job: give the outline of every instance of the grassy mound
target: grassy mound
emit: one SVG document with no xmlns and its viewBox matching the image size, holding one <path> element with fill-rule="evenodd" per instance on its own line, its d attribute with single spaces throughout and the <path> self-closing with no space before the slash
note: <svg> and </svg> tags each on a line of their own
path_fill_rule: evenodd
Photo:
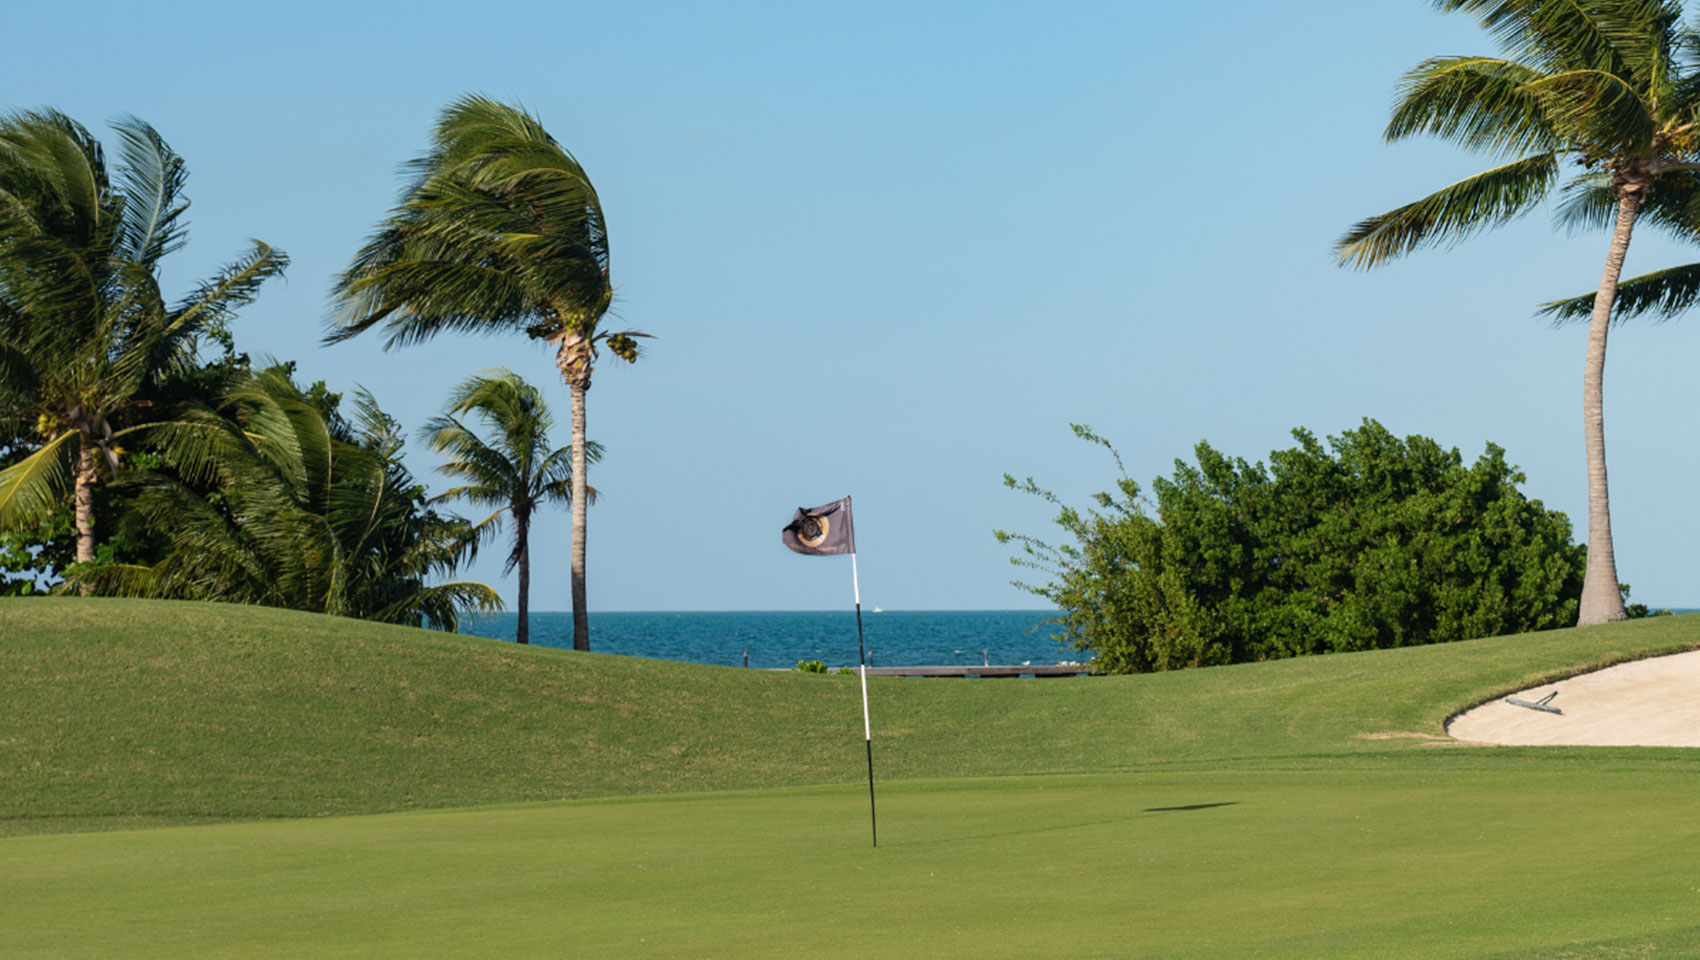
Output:
<svg viewBox="0 0 1700 960">
<path fill-rule="evenodd" d="M 854 678 L 745 670 L 559 651 L 263 608 L 146 601 L 53 598 L 0 601 L 0 780 L 0 835 L 236 819 L 313 817 L 540 800 L 855 782 L 863 775 L 859 696 Z M 1313 658 L 1140 677 L 1023 681 L 877 678 L 869 683 L 881 779 L 1294 766 L 1328 757 L 1354 764 L 1469 766 L 1488 752 L 1435 747 L 1447 715 L 1499 693 L 1621 659 L 1700 646 L 1700 617 L 1677 617 L 1439 646 Z M 1491 750 L 1495 765 L 1563 765 L 1584 753 L 1550 750 Z M 1634 763 L 1696 764 L 1686 752 L 1640 753 Z M 1585 751 L 1595 766 L 1628 752 Z"/>
</svg>

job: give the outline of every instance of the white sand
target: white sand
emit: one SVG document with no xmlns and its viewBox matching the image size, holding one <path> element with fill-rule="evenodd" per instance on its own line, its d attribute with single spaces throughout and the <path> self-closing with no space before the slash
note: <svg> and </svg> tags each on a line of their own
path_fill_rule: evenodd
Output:
<svg viewBox="0 0 1700 960">
<path fill-rule="evenodd" d="M 1459 740 L 1506 745 L 1690 746 L 1700 746 L 1700 650 L 1630 662 L 1508 695 L 1519 700 L 1536 701 L 1556 691 L 1550 705 L 1563 711 L 1561 715 L 1514 706 L 1500 698 L 1464 712 L 1448 724 L 1448 733 Z"/>
</svg>

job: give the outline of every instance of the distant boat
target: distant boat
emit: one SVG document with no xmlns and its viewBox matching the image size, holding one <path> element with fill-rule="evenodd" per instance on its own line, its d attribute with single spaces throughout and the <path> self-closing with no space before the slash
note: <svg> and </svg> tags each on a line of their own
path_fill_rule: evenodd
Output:
<svg viewBox="0 0 1700 960">
<path fill-rule="evenodd" d="M 884 612 L 882 608 L 875 606 L 872 611 L 874 613 L 879 613 Z"/>
</svg>

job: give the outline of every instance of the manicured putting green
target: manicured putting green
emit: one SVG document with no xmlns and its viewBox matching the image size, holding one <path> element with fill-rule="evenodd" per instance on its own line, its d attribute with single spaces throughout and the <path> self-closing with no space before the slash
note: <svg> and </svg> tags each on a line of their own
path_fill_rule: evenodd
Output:
<svg viewBox="0 0 1700 960">
<path fill-rule="evenodd" d="M 1688 956 L 1700 948 L 1699 791 L 1688 768 L 1498 771 L 1437 756 L 1427 769 L 1302 768 L 921 781 L 889 785 L 881 794 L 882 847 L 868 848 L 865 791 L 845 786 L 16 838 L 0 842 L 0 954 L 10 958 L 74 957 L 977 957 L 1533 957 Z"/>
</svg>

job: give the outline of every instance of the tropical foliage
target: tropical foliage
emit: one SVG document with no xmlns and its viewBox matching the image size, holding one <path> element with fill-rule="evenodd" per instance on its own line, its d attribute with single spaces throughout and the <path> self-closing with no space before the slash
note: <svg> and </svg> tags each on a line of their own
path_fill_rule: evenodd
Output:
<svg viewBox="0 0 1700 960">
<path fill-rule="evenodd" d="M 1452 244 L 1484 229 L 1515 220 L 1558 194 L 1560 222 L 1573 226 L 1608 226 L 1613 231 L 1600 284 L 1587 303 L 1589 329 L 1583 392 L 1584 435 L 1589 483 L 1589 553 L 1579 619 L 1584 624 L 1625 618 L 1612 545 L 1603 428 L 1603 369 L 1608 329 L 1622 265 L 1636 220 L 1645 213 L 1658 222 L 1680 222 L 1695 196 L 1700 157 L 1700 66 L 1695 60 L 1696 37 L 1681 26 L 1681 5 L 1675 0 L 1436 0 L 1437 9 L 1472 14 L 1500 44 L 1503 56 L 1451 56 L 1428 59 L 1405 76 L 1385 136 L 1390 141 L 1429 134 L 1497 159 L 1499 164 L 1417 201 L 1359 222 L 1339 242 L 1336 252 L 1342 264 L 1367 269 L 1421 247 Z M 1666 286 L 1648 285 L 1635 302 L 1669 296 L 1678 285 L 1669 277 Z M 1582 312 L 1579 300 L 1568 308 L 1572 316 Z"/>
<path fill-rule="evenodd" d="M 234 347 L 230 320 L 287 261 L 263 242 L 174 304 L 166 303 L 158 283 L 163 259 L 184 243 L 185 166 L 154 129 L 133 117 L 115 123 L 121 149 L 110 168 L 100 143 L 81 125 L 54 110 L 0 116 L 0 594 L 29 594 L 60 584 L 83 592 L 256 603 L 454 629 L 460 609 L 499 609 L 495 593 L 479 583 L 443 582 L 476 548 L 475 533 L 463 519 L 434 512 L 402 462 L 400 427 L 362 393 L 348 419 L 323 384 L 302 391 L 285 365 L 256 373 Z"/>
<path fill-rule="evenodd" d="M 597 194 L 582 166 L 528 112 L 481 96 L 465 96 L 448 106 L 437 125 L 430 149 L 409 166 L 413 177 L 400 202 L 356 256 L 337 283 L 337 310 L 328 340 L 341 341 L 378 326 L 384 332 L 386 348 L 416 343 L 446 332 L 517 333 L 555 345 L 557 365 L 571 396 L 572 478 L 572 593 L 575 649 L 589 650 L 585 581 L 587 481 L 585 399 L 600 346 L 630 362 L 638 358 L 637 332 L 600 329 L 612 300 L 607 227 Z"/>
<path fill-rule="evenodd" d="M 530 567 L 529 538 L 531 520 L 538 509 L 549 503 L 570 502 L 572 494 L 572 448 L 549 449 L 548 434 L 555 422 L 540 392 L 513 372 L 504 369 L 474 376 L 460 384 L 450 396 L 447 413 L 426 423 L 424 437 L 433 450 L 449 458 L 438 470 L 459 482 L 431 502 L 465 501 L 494 511 L 474 528 L 479 538 L 500 530 L 506 516 L 513 521 L 512 545 L 503 573 L 518 571 L 518 607 L 517 642 L 528 643 Z M 589 463 L 601 459 L 601 446 L 591 443 L 585 454 Z M 463 420 L 471 415 L 489 435 L 487 440 Z"/>
<path fill-rule="evenodd" d="M 24 423 L 32 441 L 29 452 L 0 471 L 0 528 L 16 530 L 46 523 L 68 499 L 73 505 L 78 563 L 96 559 L 95 483 L 120 467 L 126 436 L 140 428 L 135 420 L 164 382 L 197 369 L 199 345 L 207 338 L 228 342 L 228 322 L 287 261 L 283 254 L 258 241 L 245 254 L 175 304 L 167 304 L 158 285 L 161 260 L 184 242 L 184 164 L 152 127 L 131 117 L 117 123 L 121 162 L 110 170 L 100 144 L 79 124 L 56 111 L 14 113 L 0 119 L 0 406 L 13 424 Z"/>
<path fill-rule="evenodd" d="M 1050 576 L 1045 585 L 1016 584 L 1056 605 L 1061 639 L 1093 654 L 1101 672 L 1143 672 L 1332 652 L 1433 643 L 1567 626 L 1576 616 L 1586 550 L 1571 543 L 1570 521 L 1517 490 L 1524 477 L 1493 444 L 1468 468 L 1458 453 L 1419 435 L 1401 439 L 1369 419 L 1324 445 L 1306 430 L 1293 431 L 1299 446 L 1271 454 L 1269 467 L 1225 456 L 1203 442 L 1195 448 L 1196 466 L 1177 461 L 1173 478 L 1155 480 L 1155 510 L 1124 471 L 1113 493 L 1099 493 L 1094 510 L 1071 509 L 1033 481 L 1005 477 L 1006 484 L 1060 506 L 1056 520 L 1070 540 L 1054 546 L 1036 538 L 997 531 L 999 541 L 1022 546 L 1014 562 Z M 1078 436 L 1109 447 L 1087 428 L 1076 426 Z"/>
<path fill-rule="evenodd" d="M 401 428 L 365 393 L 356 394 L 352 418 L 340 415 L 340 398 L 317 385 L 306 392 L 293 383 L 288 366 L 276 366 L 257 373 L 228 393 L 217 407 L 192 401 L 148 434 L 172 469 L 132 473 L 120 482 L 132 508 L 169 547 L 163 559 L 151 565 L 96 563 L 73 567 L 70 580 L 99 594 L 251 603 L 453 630 L 461 609 L 497 610 L 501 602 L 489 587 L 473 582 L 430 583 L 451 573 L 476 545 L 468 522 L 434 512 L 403 462 Z"/>
</svg>

